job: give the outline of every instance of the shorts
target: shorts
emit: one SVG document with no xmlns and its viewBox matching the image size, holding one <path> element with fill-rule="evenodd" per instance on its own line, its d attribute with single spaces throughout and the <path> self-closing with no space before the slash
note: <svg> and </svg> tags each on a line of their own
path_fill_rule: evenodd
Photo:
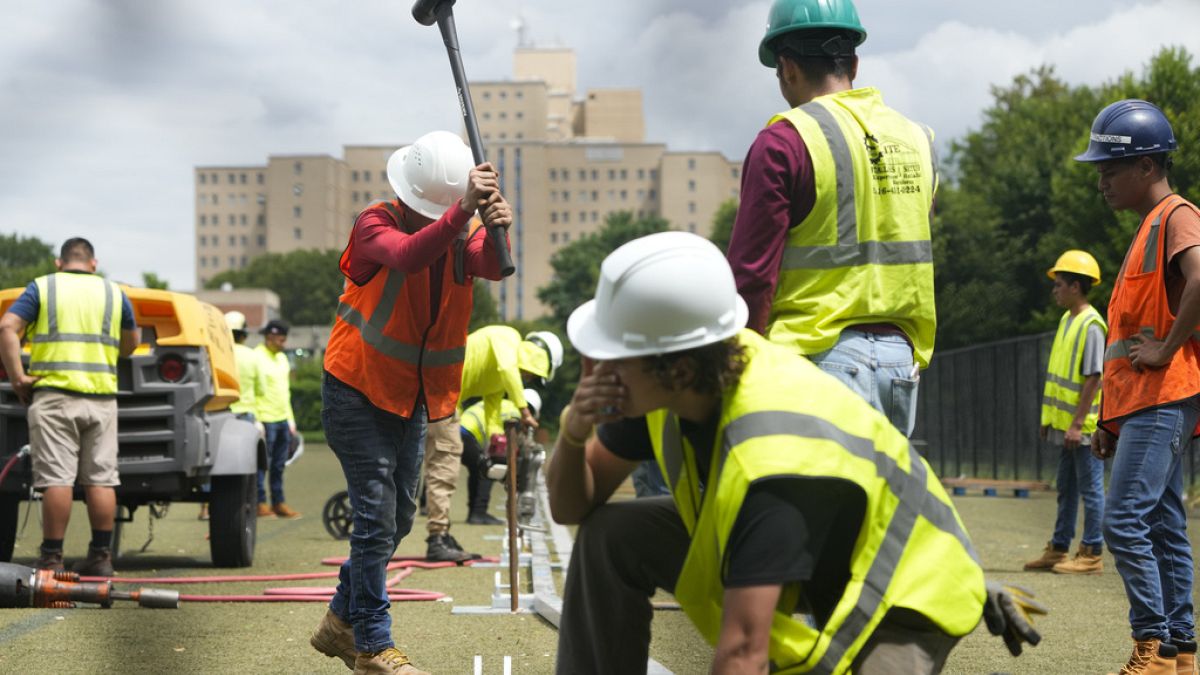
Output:
<svg viewBox="0 0 1200 675">
<path fill-rule="evenodd" d="M 120 484 L 118 473 L 117 403 L 115 397 L 87 397 L 50 389 L 37 389 L 34 394 L 28 417 L 31 455 L 35 489 L 60 486 L 115 486 Z"/>
</svg>

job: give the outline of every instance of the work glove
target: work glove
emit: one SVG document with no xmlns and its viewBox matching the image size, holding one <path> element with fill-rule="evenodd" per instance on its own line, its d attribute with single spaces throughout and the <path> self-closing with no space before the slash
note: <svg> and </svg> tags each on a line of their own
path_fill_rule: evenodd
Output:
<svg viewBox="0 0 1200 675">
<path fill-rule="evenodd" d="M 987 598 L 984 607 L 983 615 L 989 631 L 994 635 L 1001 635 L 1012 656 L 1019 656 L 1022 652 L 1022 642 L 1035 646 L 1041 641 L 1041 635 L 1033 626 L 1032 615 L 1047 615 L 1047 609 L 1035 600 L 1032 592 L 1020 586 L 991 581 L 986 583 Z"/>
</svg>

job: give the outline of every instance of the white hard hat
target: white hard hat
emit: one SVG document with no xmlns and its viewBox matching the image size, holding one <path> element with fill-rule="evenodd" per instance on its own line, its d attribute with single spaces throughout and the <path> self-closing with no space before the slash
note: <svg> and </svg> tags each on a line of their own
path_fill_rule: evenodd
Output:
<svg viewBox="0 0 1200 675">
<path fill-rule="evenodd" d="M 225 313 L 224 317 L 228 326 L 231 331 L 241 331 L 245 332 L 246 328 L 246 316 L 241 312 L 235 310 Z"/>
<path fill-rule="evenodd" d="M 542 406 L 542 401 L 541 396 L 535 389 L 525 389 L 523 393 L 527 406 L 534 417 L 538 416 Z"/>
<path fill-rule="evenodd" d="M 466 193 L 469 174 L 474 165 L 471 149 L 456 135 L 447 131 L 434 131 L 420 137 L 411 145 L 395 151 L 388 160 L 387 167 L 388 180 L 398 197 L 410 208 L 431 219 L 438 219 L 456 201 L 461 199 Z"/>
<path fill-rule="evenodd" d="M 738 294 L 731 269 L 722 252 L 708 240 L 690 233 L 672 231 L 653 234 L 625 243 L 602 262 L 595 298 L 574 310 L 567 322 L 568 337 L 577 350 L 590 358 L 606 360 L 680 351 L 714 343 L 733 336 L 748 323 L 748 307 Z"/>
<path fill-rule="evenodd" d="M 553 380 L 556 370 L 561 366 L 563 361 L 564 349 L 561 341 L 556 334 L 548 331 L 534 331 L 525 336 L 525 340 L 537 344 L 545 350 L 549 356 L 550 365 L 549 372 L 545 378 L 546 382 Z"/>
</svg>

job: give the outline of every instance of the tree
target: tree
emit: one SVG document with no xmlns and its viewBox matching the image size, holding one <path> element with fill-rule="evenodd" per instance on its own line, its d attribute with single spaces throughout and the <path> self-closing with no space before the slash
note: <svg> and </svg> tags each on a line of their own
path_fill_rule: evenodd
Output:
<svg viewBox="0 0 1200 675">
<path fill-rule="evenodd" d="M 495 299 L 492 295 L 488 282 L 482 279 L 475 279 L 473 293 L 473 303 L 469 325 L 469 332 L 488 325 L 499 323 L 500 318 Z"/>
<path fill-rule="evenodd" d="M 730 198 L 719 205 L 713 216 L 710 240 L 720 248 L 723 252 L 727 252 L 738 207 L 738 199 Z"/>
<path fill-rule="evenodd" d="M 266 254 L 255 258 L 245 269 L 226 271 L 215 276 L 206 283 L 206 288 L 215 289 L 227 281 L 235 287 L 266 288 L 279 294 L 283 319 L 295 325 L 324 325 L 332 323 L 338 299 L 343 291 L 343 277 L 338 265 L 340 251 L 307 249 L 283 254 Z"/>
<path fill-rule="evenodd" d="M 142 273 L 143 287 L 150 289 L 154 289 L 169 290 L 169 284 L 167 280 L 159 277 L 156 273 L 147 271 Z"/>
<path fill-rule="evenodd" d="M 23 287 L 38 277 L 55 271 L 55 255 L 52 246 L 34 237 L 23 237 L 17 234 L 8 235 L 0 234 L 0 288 Z"/>
</svg>

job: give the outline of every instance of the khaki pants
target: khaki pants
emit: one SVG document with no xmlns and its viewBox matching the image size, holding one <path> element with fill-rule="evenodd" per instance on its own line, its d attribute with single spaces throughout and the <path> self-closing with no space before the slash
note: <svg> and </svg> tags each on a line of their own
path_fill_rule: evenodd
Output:
<svg viewBox="0 0 1200 675">
<path fill-rule="evenodd" d="M 460 433 L 460 418 L 456 411 L 452 417 L 428 424 L 426 434 L 424 475 L 428 518 L 427 529 L 430 534 L 443 534 L 450 528 L 450 503 L 455 490 L 463 449 Z"/>
<path fill-rule="evenodd" d="M 51 389 L 37 389 L 27 415 L 29 428 L 31 456 L 35 488 L 78 485 L 103 487 L 119 485 L 118 470 L 117 403 L 115 397 L 92 397 L 67 393 Z"/>
</svg>

